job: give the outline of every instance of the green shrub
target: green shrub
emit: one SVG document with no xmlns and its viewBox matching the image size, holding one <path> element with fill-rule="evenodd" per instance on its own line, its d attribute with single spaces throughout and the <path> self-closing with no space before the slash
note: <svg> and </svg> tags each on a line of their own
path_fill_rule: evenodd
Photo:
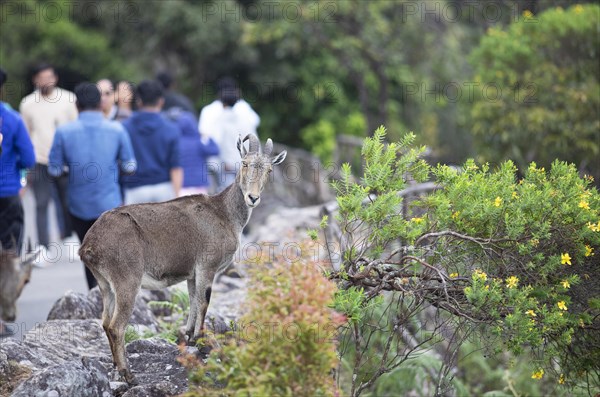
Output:
<svg viewBox="0 0 600 397">
<path fill-rule="evenodd" d="M 166 340 L 172 343 L 177 343 L 180 336 L 180 329 L 184 324 L 189 313 L 189 295 L 187 290 L 173 289 L 171 291 L 171 301 L 152 301 L 148 303 L 151 307 L 167 309 L 170 313 L 170 317 L 169 321 L 159 318 L 159 327 L 160 331 L 157 336 Z"/>
<path fill-rule="evenodd" d="M 233 338 L 212 352 L 205 367 L 201 365 L 192 376 L 192 381 L 200 387 L 193 387 L 187 396 L 213 396 L 216 390 L 203 384 L 213 378 L 224 388 L 217 393 L 224 396 L 332 396 L 337 393 L 332 372 L 337 367 L 336 344 L 335 340 L 337 328 L 344 322 L 343 316 L 329 309 L 336 289 L 334 284 L 326 279 L 319 268 L 309 260 L 303 259 L 293 263 L 276 262 L 271 266 L 260 265 L 251 270 L 246 304 L 248 311 L 240 320 Z"/>
<path fill-rule="evenodd" d="M 548 171 L 533 163 L 520 174 L 512 162 L 505 162 L 495 169 L 469 161 L 460 169 L 440 165 L 431 171 L 438 185 L 437 191 L 407 206 L 400 192 L 408 186 L 408 180 L 425 181 L 430 168 L 418 158 L 423 149 L 412 149 L 412 134 L 399 143 L 385 144 L 385 129 L 380 128 L 364 144 L 365 169 L 362 179 L 353 178 L 349 165 L 342 166 L 342 179 L 334 183 L 339 211 L 336 216 L 343 261 L 341 269 L 330 274 L 345 289 L 354 288 L 346 294 L 350 318 L 370 318 L 354 314 L 358 302 L 364 306 L 385 291 L 398 292 L 383 327 L 372 321 L 358 322 L 343 333 L 344 345 L 352 344 L 355 355 L 343 360 L 350 363 L 350 395 L 355 396 L 376 389 L 377 378 L 409 367 L 428 349 L 442 350 L 446 357 L 456 357 L 464 341 L 471 335 L 479 335 L 493 354 L 508 351 L 515 355 L 527 353 L 532 381 L 540 382 L 541 393 L 554 393 L 554 389 L 600 384 L 599 307 L 600 194 L 592 185 L 593 177 L 580 177 L 575 166 L 556 160 Z M 448 381 L 454 361 L 450 359 L 437 366 L 427 364 L 432 394 L 442 393 L 455 386 Z M 364 300 L 354 296 L 357 291 L 364 291 Z M 378 355 L 371 354 L 374 344 Z M 383 331 L 384 337 L 373 337 Z"/>
</svg>

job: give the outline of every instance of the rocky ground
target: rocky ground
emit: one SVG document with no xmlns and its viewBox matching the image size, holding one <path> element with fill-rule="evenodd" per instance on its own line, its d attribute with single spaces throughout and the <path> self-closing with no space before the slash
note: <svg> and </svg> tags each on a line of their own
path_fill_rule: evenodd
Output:
<svg viewBox="0 0 600 397">
<path fill-rule="evenodd" d="M 187 390 L 187 370 L 176 360 L 180 353 L 178 346 L 156 337 L 136 340 L 126 345 L 129 363 L 140 384 L 131 388 L 118 380 L 112 368 L 112 360 L 108 342 L 99 319 L 102 308 L 100 292 L 94 288 L 88 295 L 69 291 L 54 304 L 48 316 L 48 321 L 38 324 L 26 334 L 22 341 L 10 338 L 0 341 L 0 396 L 27 397 L 112 397 L 160 397 L 178 395 Z M 245 283 L 242 279 L 223 276 L 216 285 L 208 315 L 207 325 L 221 332 L 228 329 L 228 325 L 239 317 L 239 302 L 245 293 Z M 155 312 L 160 312 L 160 308 L 152 310 L 147 302 L 166 300 L 170 297 L 168 291 L 142 291 L 138 297 L 130 322 L 138 334 L 159 332 L 159 322 Z M 186 353 L 198 354 L 197 349 L 188 347 Z"/>
</svg>

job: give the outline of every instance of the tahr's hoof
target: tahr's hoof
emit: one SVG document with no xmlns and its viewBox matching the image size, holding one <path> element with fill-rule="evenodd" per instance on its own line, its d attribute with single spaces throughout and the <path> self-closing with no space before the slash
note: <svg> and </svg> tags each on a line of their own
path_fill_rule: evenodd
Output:
<svg viewBox="0 0 600 397">
<path fill-rule="evenodd" d="M 120 370 L 119 373 L 123 380 L 124 379 L 130 386 L 134 386 L 139 384 L 139 383 L 137 379 L 130 371 L 126 370 Z"/>
</svg>

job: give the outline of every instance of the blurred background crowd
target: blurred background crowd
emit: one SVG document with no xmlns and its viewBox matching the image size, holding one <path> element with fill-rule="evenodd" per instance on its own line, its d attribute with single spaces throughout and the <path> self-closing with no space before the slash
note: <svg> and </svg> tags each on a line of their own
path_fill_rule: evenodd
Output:
<svg viewBox="0 0 600 397">
<path fill-rule="evenodd" d="M 35 198 L 36 242 L 46 251 L 50 242 L 48 215 L 50 202 L 54 201 L 61 240 L 69 240 L 75 232 L 82 242 L 85 233 L 101 213 L 123 204 L 164 201 L 191 194 L 217 193 L 233 182 L 239 165 L 236 142 L 239 135 L 255 134 L 261 118 L 244 99 L 235 80 L 227 76 L 218 81 L 216 98 L 197 115 L 189 98 L 172 90 L 172 76 L 166 72 L 159 73 L 156 78 L 142 81 L 137 87 L 126 81 L 114 82 L 105 78 L 94 83 L 80 82 L 73 92 L 58 87 L 59 80 L 54 67 L 42 62 L 33 69 L 31 75 L 34 91 L 21 100 L 18 113 L 8 103 L 2 102 L 2 176 L 0 186 L 1 243 L 5 249 L 22 249 L 24 218 L 21 197 L 29 186 Z M 8 74 L 0 68 L 0 89 L 8 80 Z M 88 279 L 90 288 L 96 285 L 90 272 Z"/>
</svg>

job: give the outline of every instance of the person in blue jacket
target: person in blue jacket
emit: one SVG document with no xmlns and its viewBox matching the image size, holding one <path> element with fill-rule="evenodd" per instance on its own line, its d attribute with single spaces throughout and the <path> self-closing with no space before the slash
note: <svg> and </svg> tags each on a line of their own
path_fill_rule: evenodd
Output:
<svg viewBox="0 0 600 397">
<path fill-rule="evenodd" d="M 179 197 L 196 194 L 207 194 L 210 183 L 208 172 L 207 157 L 220 154 L 218 146 L 214 140 L 208 137 L 200 135 L 195 116 L 190 112 L 178 107 L 174 107 L 165 112 L 168 118 L 177 124 L 181 132 L 179 142 L 180 164 L 183 169 L 183 182 Z"/>
<path fill-rule="evenodd" d="M 68 201 L 72 225 L 82 243 L 85 235 L 102 213 L 122 205 L 122 198 L 118 180 L 119 170 L 125 174 L 135 172 L 137 165 L 129 135 L 119 122 L 106 120 L 101 111 L 101 95 L 97 85 L 85 81 L 74 88 L 80 117 L 76 120 L 58 127 L 50 150 L 48 172 L 54 177 L 58 177 L 64 173 L 66 166 L 69 170 Z M 98 284 L 89 269 L 85 267 L 86 278 L 90 289 Z"/>
<path fill-rule="evenodd" d="M 1 144 L 0 157 L 0 242 L 2 249 L 13 250 L 20 254 L 23 236 L 24 216 L 23 208 L 19 193 L 22 187 L 21 182 L 21 170 L 30 168 L 35 165 L 35 156 L 33 146 L 23 121 L 19 114 L 4 104 L 0 102 L 0 140 Z M 6 73 L 0 68 L 0 90 L 7 78 Z"/>
</svg>

